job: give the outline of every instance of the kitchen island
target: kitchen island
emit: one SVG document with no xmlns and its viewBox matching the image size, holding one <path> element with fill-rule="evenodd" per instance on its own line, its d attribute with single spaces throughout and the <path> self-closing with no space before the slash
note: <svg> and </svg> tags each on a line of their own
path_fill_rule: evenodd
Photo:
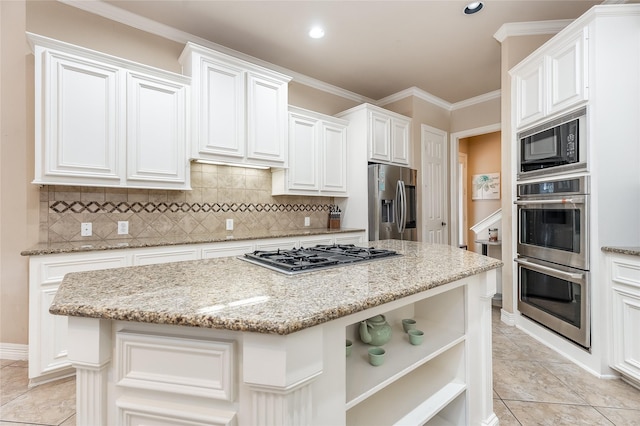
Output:
<svg viewBox="0 0 640 426">
<path fill-rule="evenodd" d="M 448 421 L 453 424 L 498 424 L 492 406 L 491 341 L 491 298 L 495 292 L 497 260 L 448 246 L 401 241 L 372 242 L 375 247 L 399 251 L 402 256 L 291 276 L 284 275 L 232 257 L 66 274 L 50 308 L 52 314 L 69 316 L 69 357 L 77 373 L 77 424 L 215 424 L 264 425 L 412 424 Z M 357 338 L 359 322 L 383 313 L 393 328 L 392 340 L 384 345 L 387 357 L 383 366 L 373 367 L 366 360 L 367 346 Z M 400 324 L 401 318 L 414 318 L 426 337 L 421 346 L 410 346 Z M 345 358 L 345 339 L 354 341 L 353 353 Z"/>
</svg>

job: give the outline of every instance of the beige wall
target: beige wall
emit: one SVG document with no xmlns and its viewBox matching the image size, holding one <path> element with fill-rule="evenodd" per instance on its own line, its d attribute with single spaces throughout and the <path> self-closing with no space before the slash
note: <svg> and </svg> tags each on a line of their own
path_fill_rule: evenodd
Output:
<svg viewBox="0 0 640 426">
<path fill-rule="evenodd" d="M 0 89 L 1 93 L 0 118 L 0 307 L 0 342 L 27 344 L 28 325 L 27 290 L 28 260 L 20 256 L 20 251 L 37 241 L 38 229 L 38 189 L 29 183 L 33 175 L 33 116 L 26 111 L 33 110 L 33 83 L 28 84 L 29 79 L 33 82 L 32 61 L 28 56 L 29 50 L 24 36 L 26 16 L 24 3 L 1 1 L 0 6 Z"/>
<path fill-rule="evenodd" d="M 511 122 L 512 107 L 511 102 L 511 80 L 508 71 L 521 61 L 550 38 L 550 35 L 539 35 L 535 36 L 528 36 L 510 37 L 503 41 L 501 47 L 501 85 L 502 89 L 501 96 L 502 134 L 501 149 L 503 177 L 502 182 L 502 259 L 514 259 L 516 254 L 514 239 L 503 237 L 509 229 L 513 235 L 516 231 L 516 223 L 513 216 L 514 210 L 513 201 L 515 197 L 515 190 L 512 179 L 515 173 L 515 143 Z M 517 279 L 514 275 L 513 262 L 505 261 L 505 265 L 502 269 L 502 307 L 506 312 L 515 313 L 517 304 Z M 505 176 L 510 176 L 509 180 Z"/>
<path fill-rule="evenodd" d="M 28 0 L 27 5 L 27 31 L 98 51 L 177 73 L 181 73 L 181 67 L 177 59 L 184 48 L 183 44 L 171 41 L 133 28 L 55 1 L 36 1 Z"/>
<path fill-rule="evenodd" d="M 317 89 L 294 82 L 289 83 L 289 104 L 302 108 L 311 110 L 329 115 L 333 115 L 351 108 L 360 104 L 360 103 L 352 100 L 343 98 Z"/>
<path fill-rule="evenodd" d="M 461 132 L 466 130 L 479 128 L 500 123 L 500 119 L 501 113 L 500 109 L 502 100 L 498 97 L 486 101 L 463 108 L 459 108 L 452 111 L 451 116 L 451 120 L 450 133 L 456 133 Z"/>
<path fill-rule="evenodd" d="M 494 132 L 492 133 L 466 138 L 460 140 L 459 151 L 467 154 L 467 214 L 469 227 L 479 222 L 501 208 L 501 200 L 472 200 L 473 188 L 472 180 L 473 175 L 499 172 L 502 178 L 501 167 L 501 132 Z M 469 229 L 467 237 L 468 247 L 470 251 L 481 252 L 479 245 L 474 244 L 475 233 Z"/>
</svg>

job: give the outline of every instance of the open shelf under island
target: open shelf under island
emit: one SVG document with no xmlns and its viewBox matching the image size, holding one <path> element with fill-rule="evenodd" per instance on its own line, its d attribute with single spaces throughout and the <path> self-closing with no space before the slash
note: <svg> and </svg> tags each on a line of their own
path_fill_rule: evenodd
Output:
<svg viewBox="0 0 640 426">
<path fill-rule="evenodd" d="M 501 261 L 449 246 L 390 240 L 370 243 L 376 247 L 399 251 L 402 256 L 292 276 L 285 275 L 230 257 L 66 274 L 49 312 L 69 316 L 69 357 L 77 373 L 77 425 L 145 424 L 206 425 L 474 424 L 498 424 L 492 407 L 491 300 L 496 288 L 496 269 L 502 265 Z M 367 364 L 367 346 L 358 339 L 359 322 L 383 313 L 392 328 L 392 340 L 385 344 L 385 364 L 375 367 Z M 402 318 L 414 318 L 425 335 L 423 345 L 410 345 L 401 325 Z M 345 339 L 355 342 L 351 356 L 345 358 Z"/>
</svg>

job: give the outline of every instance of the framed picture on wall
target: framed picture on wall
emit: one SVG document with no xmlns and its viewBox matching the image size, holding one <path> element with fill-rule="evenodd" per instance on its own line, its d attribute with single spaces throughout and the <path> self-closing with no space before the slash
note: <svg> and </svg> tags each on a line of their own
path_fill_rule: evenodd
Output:
<svg viewBox="0 0 640 426">
<path fill-rule="evenodd" d="M 500 199 L 500 173 L 488 173 L 484 174 L 472 175 L 472 200 L 493 200 Z"/>
</svg>

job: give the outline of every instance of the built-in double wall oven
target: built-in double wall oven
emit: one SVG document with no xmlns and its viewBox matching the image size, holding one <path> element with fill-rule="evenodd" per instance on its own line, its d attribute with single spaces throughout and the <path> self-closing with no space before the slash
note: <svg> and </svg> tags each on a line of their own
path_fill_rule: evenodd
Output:
<svg viewBox="0 0 640 426">
<path fill-rule="evenodd" d="M 518 225 L 517 248 L 518 255 L 516 259 L 518 274 L 519 293 L 518 308 L 522 314 L 547 327 L 585 348 L 590 348 L 589 212 L 590 196 L 589 175 L 517 184 L 517 215 Z"/>
</svg>

